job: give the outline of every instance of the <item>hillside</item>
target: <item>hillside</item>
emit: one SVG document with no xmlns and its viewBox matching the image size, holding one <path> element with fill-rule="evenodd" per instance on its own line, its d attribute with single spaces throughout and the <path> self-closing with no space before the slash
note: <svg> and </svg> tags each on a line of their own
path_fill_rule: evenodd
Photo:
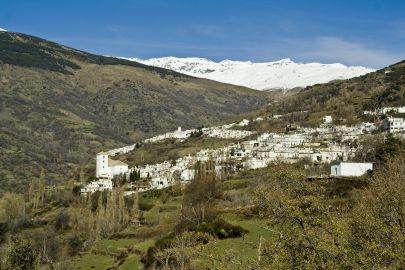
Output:
<svg viewBox="0 0 405 270">
<path fill-rule="evenodd" d="M 289 59 L 283 59 L 278 61 L 270 62 L 256 63 L 248 61 L 239 61 L 225 60 L 220 62 L 216 62 L 203 58 L 187 58 L 163 57 L 161 58 L 153 58 L 144 60 L 135 58 L 130 59 L 148 65 L 170 69 L 179 72 L 197 77 L 212 79 L 221 82 L 244 86 L 259 90 L 290 89 L 297 87 L 304 87 L 320 83 L 326 83 L 335 80 L 347 79 L 359 76 L 373 71 L 373 69 L 359 66 L 347 66 L 338 63 L 332 64 L 310 63 L 297 63 Z"/>
<path fill-rule="evenodd" d="M 164 69 L 146 66 L 132 61 L 94 55 L 31 36 L 9 32 L 0 32 L 0 170 L 1 188 L 15 188 L 32 177 L 37 177 L 41 169 L 45 169 L 48 180 L 53 181 L 69 178 L 75 173 L 76 165 L 88 160 L 98 151 L 135 141 L 152 134 L 173 129 L 178 126 L 193 127 L 210 124 L 251 110 L 265 104 L 267 100 L 266 94 L 249 89 L 188 76 Z"/>
<path fill-rule="evenodd" d="M 266 112 L 260 114 L 282 114 L 284 122 L 290 124 L 297 124 L 307 126 L 319 125 L 321 116 L 332 115 L 336 122 L 334 123 L 355 123 L 361 120 L 374 120 L 363 114 L 365 110 L 374 110 L 381 107 L 390 106 L 405 106 L 405 60 L 377 71 L 358 77 L 347 80 L 336 81 L 324 84 L 318 84 L 307 87 L 291 95 L 280 96 L 269 105 Z"/>
</svg>

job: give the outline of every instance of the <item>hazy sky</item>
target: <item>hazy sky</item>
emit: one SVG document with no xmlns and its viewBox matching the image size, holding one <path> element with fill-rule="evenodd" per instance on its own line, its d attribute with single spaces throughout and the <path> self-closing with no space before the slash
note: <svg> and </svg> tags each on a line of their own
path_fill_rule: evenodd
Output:
<svg viewBox="0 0 405 270">
<path fill-rule="evenodd" d="M 0 27 L 13 31 L 34 35 L 97 54 L 145 58 L 167 56 L 187 57 L 192 56 L 204 57 L 216 60 L 230 59 L 237 60 L 268 61 L 291 57 L 294 61 L 327 63 L 338 62 L 350 65 L 362 65 L 378 68 L 405 59 L 405 0 L 237 0 L 68 0 L 0 0 Z"/>
</svg>

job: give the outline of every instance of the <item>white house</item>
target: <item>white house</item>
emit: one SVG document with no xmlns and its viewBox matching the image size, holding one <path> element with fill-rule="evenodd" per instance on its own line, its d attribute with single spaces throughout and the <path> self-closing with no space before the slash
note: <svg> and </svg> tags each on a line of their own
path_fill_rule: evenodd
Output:
<svg viewBox="0 0 405 270">
<path fill-rule="evenodd" d="M 356 177 L 361 176 L 363 175 L 369 171 L 373 170 L 373 164 L 371 163 L 365 163 L 345 162 L 340 162 L 339 164 L 331 165 L 331 176 L 335 176 Z"/>
<path fill-rule="evenodd" d="M 383 128 L 391 133 L 401 133 L 405 132 L 405 119 L 401 118 L 387 117 L 386 119 L 385 117 L 383 124 Z"/>
<path fill-rule="evenodd" d="M 249 120 L 245 119 L 244 118 L 241 122 L 237 123 L 237 126 L 248 126 L 250 122 Z"/>
<path fill-rule="evenodd" d="M 242 163 L 244 168 L 249 169 L 255 169 L 267 167 L 268 164 L 267 164 L 266 160 L 262 159 L 252 158 L 250 158 L 248 159 Z"/>
<path fill-rule="evenodd" d="M 326 117 L 325 115 L 322 119 L 322 122 L 325 124 L 331 124 L 332 122 L 332 116 L 328 115 Z"/>
<path fill-rule="evenodd" d="M 111 191 L 113 187 L 113 185 L 111 179 L 104 178 L 94 181 L 91 182 L 83 188 L 81 189 L 81 193 L 92 193 L 96 191 Z"/>
<path fill-rule="evenodd" d="M 151 179 L 151 188 L 154 189 L 160 189 L 165 188 L 170 186 L 170 180 L 165 177 L 156 177 Z"/>
<path fill-rule="evenodd" d="M 101 177 L 110 179 L 112 178 L 116 175 L 124 174 L 128 172 L 128 165 L 125 163 L 117 160 L 113 160 L 109 158 L 108 153 L 105 152 L 101 152 L 97 154 L 96 161 L 96 176 L 97 178 L 101 178 Z"/>
<path fill-rule="evenodd" d="M 194 179 L 195 175 L 195 170 L 193 169 L 187 169 L 181 172 L 181 176 L 180 177 L 181 181 L 190 181 Z"/>
<path fill-rule="evenodd" d="M 405 107 L 403 106 L 401 107 L 384 107 L 377 110 L 379 114 L 383 114 L 396 113 L 405 113 Z"/>
</svg>

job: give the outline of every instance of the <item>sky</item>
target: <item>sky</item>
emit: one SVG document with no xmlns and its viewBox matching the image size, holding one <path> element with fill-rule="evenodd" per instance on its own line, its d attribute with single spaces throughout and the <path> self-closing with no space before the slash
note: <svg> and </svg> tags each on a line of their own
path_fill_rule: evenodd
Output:
<svg viewBox="0 0 405 270">
<path fill-rule="evenodd" d="M 297 62 L 312 62 L 331 63 L 338 62 L 348 65 L 359 65 L 376 68 L 380 68 L 405 59 L 405 0 L 56 0 L 0 0 L 0 28 L 41 37 L 75 48 L 98 54 L 114 56 L 146 58 L 169 56 L 186 57 L 203 57 L 218 61 L 226 59 L 237 60 L 248 60 L 257 62 L 276 61 L 287 57 Z"/>
</svg>

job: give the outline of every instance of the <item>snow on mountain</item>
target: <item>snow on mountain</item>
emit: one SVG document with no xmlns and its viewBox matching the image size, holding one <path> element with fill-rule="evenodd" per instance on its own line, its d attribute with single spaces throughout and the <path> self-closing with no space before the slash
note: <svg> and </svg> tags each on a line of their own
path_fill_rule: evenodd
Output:
<svg viewBox="0 0 405 270">
<path fill-rule="evenodd" d="M 294 62 L 290 59 L 283 59 L 275 62 L 255 63 L 248 61 L 238 61 L 226 60 L 219 62 L 215 62 L 208 59 L 191 57 L 192 58 L 161 57 L 163 58 L 153 58 L 144 60 L 136 58 L 123 58 L 130 60 L 139 62 L 148 65 L 169 69 L 192 76 L 210 79 L 221 82 L 244 86 L 251 88 L 260 90 L 273 89 L 290 89 L 296 87 L 303 87 L 319 83 L 324 83 L 338 79 L 347 79 L 366 74 L 375 70 L 360 66 L 346 66 L 342 64 L 298 63 Z"/>
<path fill-rule="evenodd" d="M 1 31 L 6 32 L 8 31 L 8 30 L 1 28 L 0 27 L 0 32 L 3 32 Z"/>
</svg>

